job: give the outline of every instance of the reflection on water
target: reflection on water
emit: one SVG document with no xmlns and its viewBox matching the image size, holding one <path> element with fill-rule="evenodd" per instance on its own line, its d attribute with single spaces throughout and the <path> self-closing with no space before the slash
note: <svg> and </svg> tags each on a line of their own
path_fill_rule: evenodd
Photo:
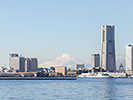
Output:
<svg viewBox="0 0 133 100">
<path fill-rule="evenodd" d="M 116 87 L 113 83 L 114 80 L 110 80 L 106 79 L 103 81 L 103 85 L 102 89 L 103 87 L 101 94 L 103 97 L 103 99 L 101 100 L 106 100 L 104 99 L 109 100 L 115 100 L 116 91 L 115 93 L 116 90 L 117 92 Z M 111 82 L 112 82 L 112 83 L 111 84 Z"/>
<path fill-rule="evenodd" d="M 103 85 L 104 91 L 104 95 L 106 99 L 111 100 L 116 100 L 123 99 L 128 100 L 133 99 L 133 80 L 127 79 L 109 79 L 111 80 L 107 79 L 105 80 L 104 81 L 104 85 L 103 83 L 104 87 Z"/>
<path fill-rule="evenodd" d="M 0 100 L 133 100 L 133 79 L 122 78 L 120 79 L 111 78 L 99 79 L 86 79 L 88 78 L 83 79 L 79 78 L 78 80 L 70 80 L 72 81 L 64 80 L 54 80 L 45 81 L 47 80 L 42 81 L 38 80 L 39 81 L 30 81 L 32 80 L 26 81 L 0 81 Z"/>
</svg>

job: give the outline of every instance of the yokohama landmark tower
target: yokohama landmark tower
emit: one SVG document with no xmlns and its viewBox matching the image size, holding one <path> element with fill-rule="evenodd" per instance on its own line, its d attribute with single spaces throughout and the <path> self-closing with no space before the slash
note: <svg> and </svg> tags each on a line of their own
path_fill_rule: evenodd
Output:
<svg viewBox="0 0 133 100">
<path fill-rule="evenodd" d="M 101 67 L 105 70 L 111 72 L 115 72 L 116 70 L 116 65 L 115 50 L 115 26 L 111 26 L 105 25 L 106 26 L 102 26 L 101 31 L 102 38 L 102 42 L 101 57 Z"/>
</svg>

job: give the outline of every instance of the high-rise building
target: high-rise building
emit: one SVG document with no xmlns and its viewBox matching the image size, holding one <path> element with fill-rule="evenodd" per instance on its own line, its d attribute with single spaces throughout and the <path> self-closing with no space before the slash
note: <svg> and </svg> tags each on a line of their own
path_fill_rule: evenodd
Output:
<svg viewBox="0 0 133 100">
<path fill-rule="evenodd" d="M 10 54 L 10 57 L 18 57 L 20 55 L 16 54 Z"/>
<path fill-rule="evenodd" d="M 37 58 L 30 58 L 31 60 L 31 71 L 36 71 L 38 68 L 38 62 Z"/>
<path fill-rule="evenodd" d="M 91 67 L 100 67 L 100 55 L 98 54 L 91 54 Z"/>
<path fill-rule="evenodd" d="M 115 26 L 114 26 L 104 25 L 106 26 L 102 26 L 101 32 L 102 38 L 102 42 L 101 57 L 101 65 L 100 66 L 105 70 L 111 72 L 115 72 L 116 70 L 116 65 L 115 50 Z"/>
<path fill-rule="evenodd" d="M 38 67 L 38 63 L 37 58 L 28 58 L 22 57 L 17 54 L 10 54 L 10 67 L 18 72 L 28 72 L 37 71 Z"/>
<path fill-rule="evenodd" d="M 37 58 L 26 58 L 25 61 L 25 71 L 28 72 L 37 71 L 38 67 L 38 63 Z"/>
<path fill-rule="evenodd" d="M 25 61 L 25 72 L 30 72 L 31 70 L 31 60 L 28 58 L 26 58 Z"/>
<path fill-rule="evenodd" d="M 14 56 L 14 54 L 10 54 L 10 67 L 17 71 L 18 72 L 24 72 L 25 70 L 25 58 L 24 57 L 20 57 L 20 56 L 15 54 Z"/>
<path fill-rule="evenodd" d="M 129 74 L 133 74 L 133 45 L 127 45 L 126 48 L 126 73 Z"/>
</svg>

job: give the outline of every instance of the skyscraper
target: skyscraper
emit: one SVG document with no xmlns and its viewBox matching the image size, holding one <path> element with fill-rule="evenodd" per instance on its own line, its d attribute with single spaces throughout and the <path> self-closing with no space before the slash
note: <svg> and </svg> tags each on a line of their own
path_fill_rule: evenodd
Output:
<svg viewBox="0 0 133 100">
<path fill-rule="evenodd" d="M 116 65 L 115 50 L 115 26 L 104 25 L 106 26 L 102 26 L 101 31 L 102 38 L 102 42 L 101 57 L 101 67 L 105 70 L 110 72 L 114 72 L 116 69 Z"/>
<path fill-rule="evenodd" d="M 100 55 L 98 54 L 91 54 L 91 67 L 94 67 L 92 68 L 96 67 L 100 67 Z"/>
<path fill-rule="evenodd" d="M 18 72 L 24 72 L 25 70 L 25 58 L 20 56 L 17 54 L 10 54 L 10 67 L 12 68 Z"/>
<path fill-rule="evenodd" d="M 26 58 L 25 61 L 25 71 L 28 72 L 37 71 L 38 67 L 38 62 L 37 58 Z"/>
<path fill-rule="evenodd" d="M 126 73 L 131 74 L 133 74 L 133 45 L 130 45 L 126 46 Z"/>
</svg>

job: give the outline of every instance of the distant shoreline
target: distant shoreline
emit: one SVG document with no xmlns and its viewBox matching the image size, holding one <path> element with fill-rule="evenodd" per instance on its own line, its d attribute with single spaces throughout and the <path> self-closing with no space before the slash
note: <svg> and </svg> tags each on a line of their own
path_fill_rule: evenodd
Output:
<svg viewBox="0 0 133 100">
<path fill-rule="evenodd" d="M 77 78 L 75 77 L 0 77 L 0 80 L 77 80 Z"/>
</svg>

